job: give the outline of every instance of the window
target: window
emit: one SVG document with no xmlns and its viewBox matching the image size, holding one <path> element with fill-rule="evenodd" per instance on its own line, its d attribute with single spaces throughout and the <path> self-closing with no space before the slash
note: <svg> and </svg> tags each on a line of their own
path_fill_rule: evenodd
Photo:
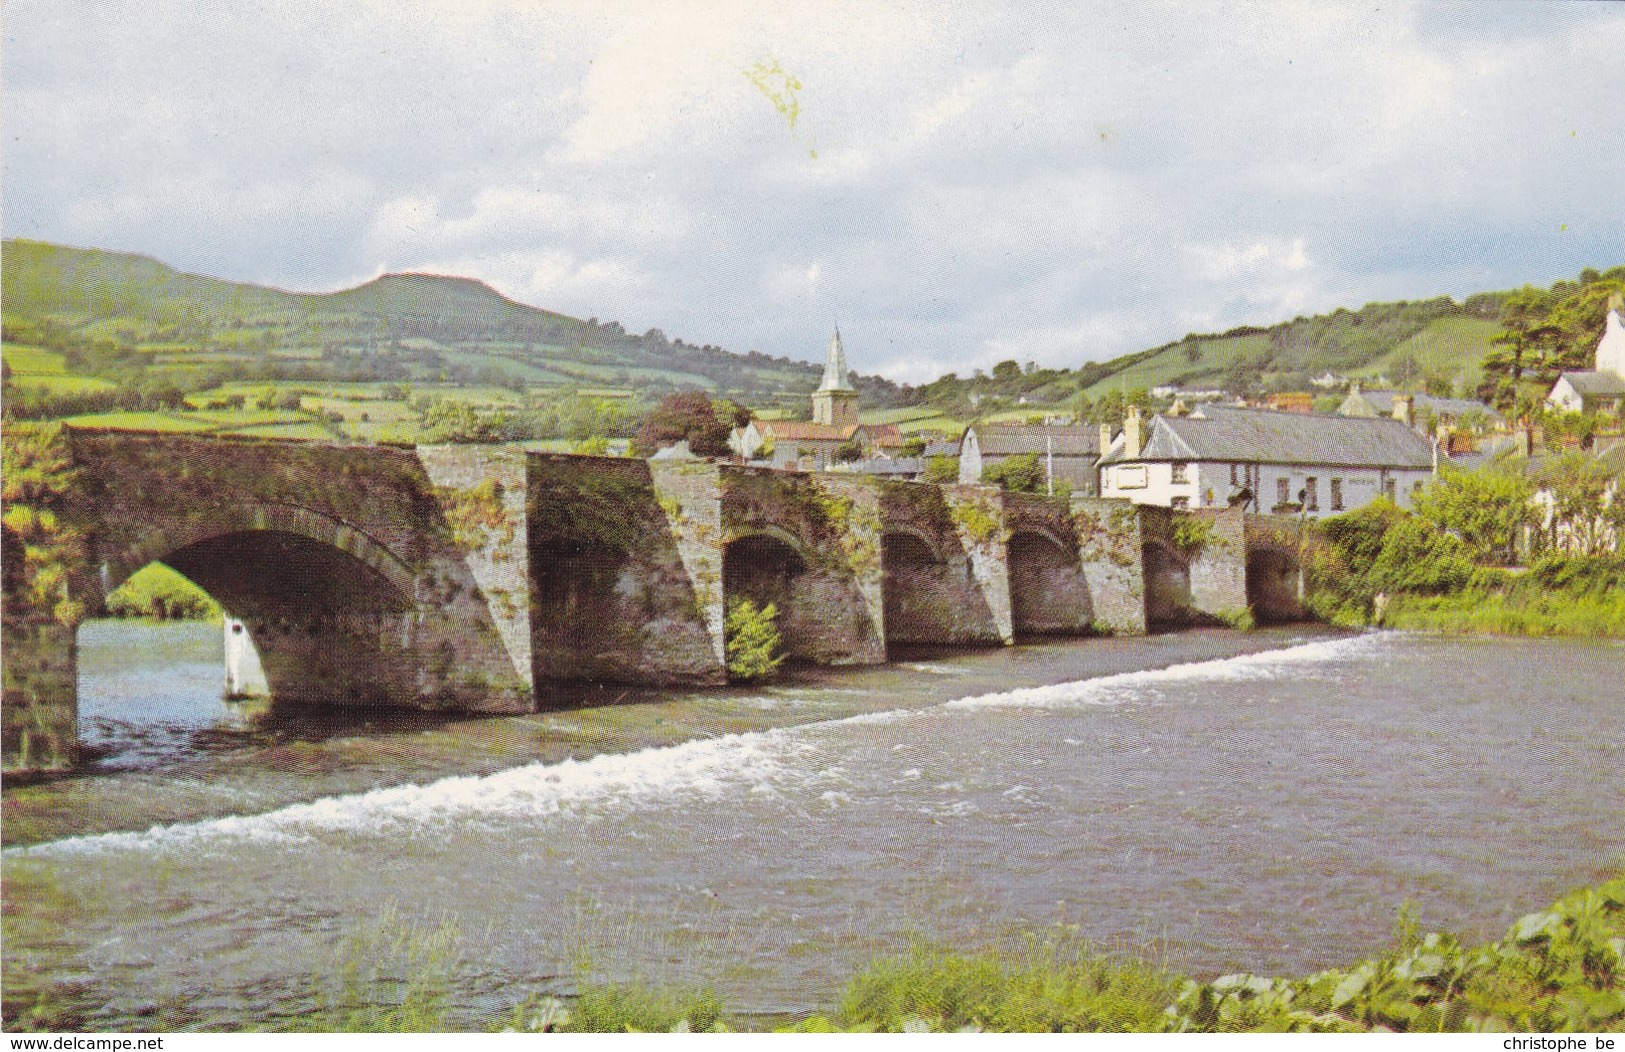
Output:
<svg viewBox="0 0 1625 1052">
<path fill-rule="evenodd" d="M 1394 479 L 1385 475 L 1382 481 L 1382 491 L 1385 498 L 1391 502 L 1396 501 L 1396 488 Z"/>
<path fill-rule="evenodd" d="M 1229 465 L 1230 479 L 1230 484 L 1233 488 L 1238 485 L 1238 465 L 1234 463 Z"/>
<path fill-rule="evenodd" d="M 1277 504 L 1282 505 L 1291 503 L 1290 482 L 1288 478 L 1283 477 L 1277 479 Z"/>
<path fill-rule="evenodd" d="M 1189 498 L 1182 496 L 1172 497 L 1170 506 L 1174 509 L 1185 509 L 1189 507 Z"/>
<path fill-rule="evenodd" d="M 1189 482 L 1188 473 L 1188 464 L 1181 462 L 1174 462 L 1171 467 L 1172 474 L 1171 481 L 1172 484 L 1184 484 Z"/>
<path fill-rule="evenodd" d="M 1318 510 L 1317 481 L 1315 477 L 1311 476 L 1306 479 L 1304 492 L 1305 496 L 1304 504 L 1306 510 L 1313 511 Z"/>
<path fill-rule="evenodd" d="M 1330 504 L 1331 510 L 1336 511 L 1343 510 L 1343 504 L 1342 481 L 1340 478 L 1332 478 L 1330 485 Z"/>
</svg>

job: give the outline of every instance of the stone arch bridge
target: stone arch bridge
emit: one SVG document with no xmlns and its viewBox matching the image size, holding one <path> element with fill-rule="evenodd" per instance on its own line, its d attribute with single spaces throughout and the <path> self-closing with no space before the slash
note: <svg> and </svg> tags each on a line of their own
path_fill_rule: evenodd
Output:
<svg viewBox="0 0 1625 1052">
<path fill-rule="evenodd" d="M 1267 614 L 1294 616 L 1292 545 L 1230 511 L 1203 518 L 1206 544 L 1193 547 L 1190 519 L 1117 501 L 1038 497 L 972 485 L 938 485 L 691 462 L 661 462 L 529 452 L 515 446 L 351 446 L 67 430 L 59 439 L 69 471 L 53 512 L 83 540 L 64 577 L 66 593 L 93 614 L 124 579 L 150 562 L 165 562 L 196 582 L 248 628 L 277 703 L 387 705 L 469 712 L 515 713 L 545 708 L 549 685 L 578 679 L 648 685 L 726 682 L 724 619 L 728 599 L 740 595 L 777 605 L 787 650 L 796 658 L 831 664 L 884 662 L 889 644 L 995 645 L 1046 634 L 1131 633 L 1247 607 L 1254 591 Z M 5 654 L 6 768 L 72 765 L 77 749 L 73 631 L 35 610 L 7 573 Z M 1254 543 L 1270 552 L 1255 573 L 1250 556 Z M 7 554 L 21 549 L 8 527 Z"/>
</svg>

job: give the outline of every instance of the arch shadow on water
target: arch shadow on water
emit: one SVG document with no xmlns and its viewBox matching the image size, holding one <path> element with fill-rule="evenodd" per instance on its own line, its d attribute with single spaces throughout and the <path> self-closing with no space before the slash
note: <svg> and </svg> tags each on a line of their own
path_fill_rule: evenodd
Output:
<svg viewBox="0 0 1625 1052">
<path fill-rule="evenodd" d="M 448 717 L 389 706 L 407 684 L 394 682 L 412 673 L 405 656 L 411 603 L 391 577 L 347 552 L 303 534 L 279 530 L 237 530 L 195 540 L 162 554 L 161 561 L 206 593 L 226 612 L 227 629 L 217 621 L 92 620 L 80 629 L 78 664 L 80 729 L 91 770 L 142 768 L 289 740 L 316 740 L 365 731 L 435 726 Z M 226 700 L 241 684 L 228 684 L 228 642 L 232 626 L 249 640 L 245 649 L 263 668 L 263 679 L 249 698 Z M 110 577 L 103 582 L 109 594 L 123 581 Z"/>
</svg>

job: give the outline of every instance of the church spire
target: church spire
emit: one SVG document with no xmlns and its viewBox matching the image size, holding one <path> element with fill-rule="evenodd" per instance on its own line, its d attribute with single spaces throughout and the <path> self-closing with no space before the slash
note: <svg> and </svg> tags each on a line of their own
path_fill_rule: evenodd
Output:
<svg viewBox="0 0 1625 1052">
<path fill-rule="evenodd" d="M 819 391 L 852 391 L 844 349 L 837 324 L 831 340 L 822 382 Z"/>
</svg>

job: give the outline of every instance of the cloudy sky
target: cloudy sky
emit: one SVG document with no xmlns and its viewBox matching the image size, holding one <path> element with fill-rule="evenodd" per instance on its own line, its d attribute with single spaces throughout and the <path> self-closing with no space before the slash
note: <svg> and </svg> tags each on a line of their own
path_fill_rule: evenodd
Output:
<svg viewBox="0 0 1625 1052">
<path fill-rule="evenodd" d="M 913 382 L 1010 359 L 1071 366 L 1201 332 L 1389 298 L 1419 298 L 1544 282 L 1625 261 L 1625 5 L 1009 3 L 550 3 L 350 3 L 7 0 L 3 13 L 3 233 L 149 254 L 182 269 L 304 291 L 334 291 L 387 271 L 422 270 L 479 277 L 518 301 L 730 348 L 816 359 L 838 320 L 855 368 Z"/>
</svg>

